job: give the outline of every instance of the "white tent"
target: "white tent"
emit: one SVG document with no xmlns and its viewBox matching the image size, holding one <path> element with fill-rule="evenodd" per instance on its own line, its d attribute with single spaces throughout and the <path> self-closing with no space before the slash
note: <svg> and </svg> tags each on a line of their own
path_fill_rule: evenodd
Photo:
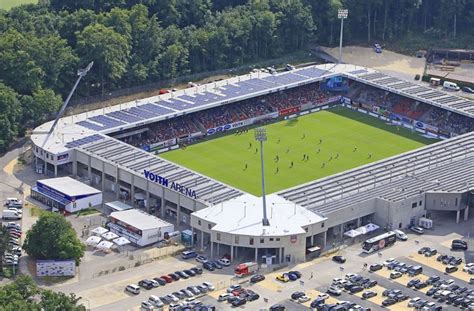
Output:
<svg viewBox="0 0 474 311">
<path fill-rule="evenodd" d="M 94 229 L 91 232 L 91 233 L 99 236 L 104 234 L 105 233 L 109 231 L 109 230 L 106 229 L 102 227 L 98 227 Z"/>
<path fill-rule="evenodd" d="M 92 246 L 96 246 L 101 240 L 101 238 L 97 236 L 90 236 L 85 242 L 86 245 Z"/>
<path fill-rule="evenodd" d="M 101 235 L 101 236 L 107 240 L 111 240 L 115 239 L 119 237 L 118 235 L 114 233 L 109 231 L 110 232 L 107 232 Z"/>
<path fill-rule="evenodd" d="M 380 228 L 379 226 L 372 223 L 368 223 L 370 224 L 365 225 L 365 227 L 367 230 L 367 232 L 371 232 L 376 230 Z"/>
<path fill-rule="evenodd" d="M 120 237 L 114 240 L 112 241 L 119 246 L 123 246 L 132 243 L 129 240 L 123 237 Z"/>
<path fill-rule="evenodd" d="M 354 230 L 357 232 L 361 235 L 367 234 L 369 232 L 365 226 L 361 226 L 363 227 L 360 227 Z"/>
<path fill-rule="evenodd" d="M 103 241 L 98 244 L 97 244 L 96 248 L 102 250 L 109 250 L 113 245 L 113 243 L 108 241 Z"/>
<path fill-rule="evenodd" d="M 349 237 L 353 238 L 361 234 L 359 233 L 361 232 L 359 232 L 355 230 L 350 230 L 346 232 L 343 234 Z"/>
</svg>

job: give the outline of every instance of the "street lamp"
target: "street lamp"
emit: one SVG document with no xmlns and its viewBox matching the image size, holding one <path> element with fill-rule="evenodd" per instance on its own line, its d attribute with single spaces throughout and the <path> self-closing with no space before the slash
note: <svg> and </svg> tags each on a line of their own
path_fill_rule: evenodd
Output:
<svg viewBox="0 0 474 311">
<path fill-rule="evenodd" d="M 340 35 L 339 52 L 339 63 L 342 63 L 342 47 L 343 29 L 343 22 L 348 16 L 348 10 L 346 9 L 339 9 L 338 12 L 338 19 L 342 20 L 341 21 Z"/>
<path fill-rule="evenodd" d="M 263 226 L 269 226 L 269 222 L 267 217 L 266 204 L 265 180 L 264 169 L 264 163 L 263 146 L 263 142 L 267 140 L 266 129 L 262 127 L 255 129 L 255 139 L 260 142 L 260 154 L 261 168 L 262 190 L 263 213 L 263 217 L 262 222 Z"/>
</svg>

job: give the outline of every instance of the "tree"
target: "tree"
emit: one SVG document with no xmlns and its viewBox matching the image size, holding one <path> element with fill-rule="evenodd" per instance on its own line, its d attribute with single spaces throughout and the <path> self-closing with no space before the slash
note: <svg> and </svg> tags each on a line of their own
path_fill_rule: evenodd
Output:
<svg viewBox="0 0 474 311">
<path fill-rule="evenodd" d="M 60 292 L 54 292 L 50 290 L 44 290 L 38 287 L 30 276 L 20 275 L 13 283 L 0 287 L 0 310 L 31 311 L 50 310 L 73 311 L 84 311 L 87 309 L 82 305 L 78 305 L 78 298 L 73 294 L 68 295 Z"/>
<path fill-rule="evenodd" d="M 5 150 L 18 132 L 18 123 L 21 112 L 20 103 L 18 99 L 18 94 L 11 88 L 7 86 L 0 82 L 0 150 Z"/>
<path fill-rule="evenodd" d="M 69 222 L 64 217 L 59 214 L 53 213 L 43 213 L 37 221 L 27 233 L 23 248 L 29 255 L 36 259 L 74 259 L 79 266 L 80 261 L 84 254 L 85 246 L 77 237 L 76 233 Z"/>
<path fill-rule="evenodd" d="M 47 116 L 52 114 L 58 111 L 62 104 L 62 100 L 61 96 L 56 94 L 53 90 L 41 88 L 35 91 L 34 91 L 32 96 L 22 96 L 21 101 L 23 112 L 23 124 L 33 126 L 45 121 Z"/>
<path fill-rule="evenodd" d="M 78 54 L 86 63 L 94 60 L 94 66 L 90 74 L 100 82 L 103 93 L 106 83 L 112 83 L 118 81 L 126 72 L 130 54 L 130 43 L 126 36 L 119 34 L 111 28 L 98 23 L 85 27 L 84 30 L 77 34 L 77 46 L 76 50 Z"/>
<path fill-rule="evenodd" d="M 5 253 L 9 248 L 9 234 L 6 226 L 0 226 L 0 275 L 3 271 L 3 262 Z"/>
</svg>

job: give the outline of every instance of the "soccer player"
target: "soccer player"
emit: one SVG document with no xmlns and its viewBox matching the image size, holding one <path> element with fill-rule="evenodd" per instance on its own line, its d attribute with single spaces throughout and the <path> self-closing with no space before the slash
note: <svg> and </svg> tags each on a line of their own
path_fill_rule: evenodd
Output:
<svg viewBox="0 0 474 311">
<path fill-rule="evenodd" d="M 319 139 L 319 144 L 322 144 L 322 139 Z"/>
<path fill-rule="evenodd" d="M 303 158 L 302 160 L 303 162 L 306 158 L 306 154 L 303 154 Z"/>
<path fill-rule="evenodd" d="M 279 172 L 279 168 L 277 166 L 275 174 L 278 174 Z"/>
<path fill-rule="evenodd" d="M 286 151 L 286 153 L 289 153 L 290 149 L 289 146 Z"/>
<path fill-rule="evenodd" d="M 304 132 L 301 139 L 305 139 L 306 135 L 305 137 L 305 133 Z"/>
<path fill-rule="evenodd" d="M 255 154 L 259 153 L 258 152 L 258 148 L 255 149 Z"/>
<path fill-rule="evenodd" d="M 290 166 L 290 168 L 292 168 L 294 164 L 293 161 L 291 161 Z"/>
<path fill-rule="evenodd" d="M 357 146 L 354 146 L 353 152 L 356 152 L 357 150 Z"/>
<path fill-rule="evenodd" d="M 320 148 L 318 148 L 317 152 L 319 155 L 320 151 Z"/>
<path fill-rule="evenodd" d="M 325 163 L 324 161 L 321 166 L 321 168 L 324 168 L 326 164 Z"/>
<path fill-rule="evenodd" d="M 247 170 L 248 166 L 248 165 L 249 164 L 245 163 L 244 171 Z"/>
<path fill-rule="evenodd" d="M 252 147 L 252 143 L 250 141 L 248 149 L 251 149 Z"/>
<path fill-rule="evenodd" d="M 280 142 L 280 138 L 278 138 L 277 143 L 278 145 Z"/>
<path fill-rule="evenodd" d="M 306 161 L 310 160 L 309 159 L 309 155 L 306 155 Z"/>
<path fill-rule="evenodd" d="M 333 157 L 331 156 L 330 155 L 329 161 L 332 161 Z"/>
<path fill-rule="evenodd" d="M 368 155 L 368 159 L 371 159 L 372 155 L 372 153 L 369 153 Z"/>
<path fill-rule="evenodd" d="M 339 155 L 339 153 L 337 153 L 335 157 L 335 159 L 338 159 Z"/>
<path fill-rule="evenodd" d="M 280 156 L 276 155 L 276 160 L 277 164 L 279 161 L 279 157 Z"/>
</svg>

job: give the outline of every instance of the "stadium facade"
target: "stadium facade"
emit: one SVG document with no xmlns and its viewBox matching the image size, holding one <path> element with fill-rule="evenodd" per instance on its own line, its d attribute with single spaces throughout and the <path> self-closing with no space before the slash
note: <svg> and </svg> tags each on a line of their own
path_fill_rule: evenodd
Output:
<svg viewBox="0 0 474 311">
<path fill-rule="evenodd" d="M 463 116 L 474 123 L 474 102 L 448 93 L 396 78 L 373 70 L 352 65 L 339 65 L 328 64 L 308 67 L 274 75 L 258 72 L 167 94 L 62 118 L 48 141 L 43 142 L 53 122 L 44 124 L 36 129 L 31 138 L 34 145 L 35 164 L 46 174 L 56 176 L 59 172 L 89 179 L 92 185 L 104 191 L 113 191 L 118 199 L 122 195 L 133 200 L 138 195 L 144 198 L 146 210 L 155 209 L 162 218 L 166 215 L 174 217 L 178 225 L 190 226 L 197 235 L 197 247 L 210 247 L 213 255 L 229 254 L 233 257 L 245 254 L 256 259 L 274 263 L 304 261 L 308 251 L 324 248 L 341 240 L 346 229 L 373 223 L 385 229 L 404 228 L 435 211 L 451 211 L 458 221 L 467 221 L 473 201 L 474 179 L 474 132 L 459 135 L 426 123 L 395 114 L 382 113 L 381 109 L 369 111 L 346 96 L 336 94 L 320 102 L 308 103 L 229 124 L 223 124 L 181 137 L 176 137 L 137 148 L 119 139 L 144 132 L 150 124 L 268 94 L 323 81 L 326 85 L 344 79 L 350 82 L 355 81 Z M 288 118 L 325 109 L 333 105 L 343 105 L 371 116 L 444 140 L 425 147 L 272 194 L 268 197 L 270 209 L 270 227 L 262 226 L 260 199 L 233 187 L 153 155 L 152 150 L 163 151 L 178 148 L 179 143 L 257 123 L 267 119 Z"/>
</svg>

